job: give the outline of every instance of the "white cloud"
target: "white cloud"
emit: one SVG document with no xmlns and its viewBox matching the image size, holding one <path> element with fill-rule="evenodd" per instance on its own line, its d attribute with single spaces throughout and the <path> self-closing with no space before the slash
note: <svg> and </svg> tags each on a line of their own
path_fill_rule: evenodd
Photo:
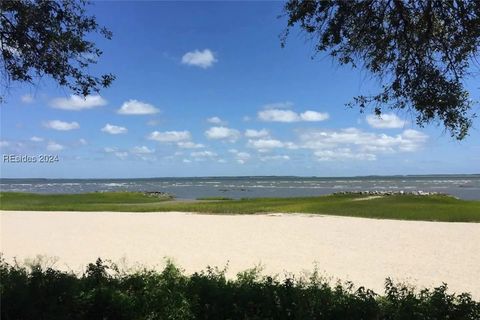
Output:
<svg viewBox="0 0 480 320">
<path fill-rule="evenodd" d="M 363 131 L 356 128 L 347 128 L 338 130 L 323 130 L 315 129 L 299 131 L 298 141 L 294 142 L 277 140 L 271 137 L 255 139 L 249 139 L 247 143 L 247 147 L 254 149 L 262 154 L 276 150 L 291 150 L 304 149 L 311 150 L 316 159 L 320 161 L 373 161 L 377 159 L 379 155 L 386 154 L 409 152 L 413 152 L 422 149 L 428 140 L 428 136 L 420 131 L 408 129 L 399 134 L 395 135 L 379 134 L 372 132 Z M 269 156 L 265 155 L 260 156 L 260 161 L 279 160 L 289 160 L 290 156 L 286 154 L 282 155 L 273 155 Z M 235 148 L 228 151 L 234 154 L 238 152 Z"/>
<path fill-rule="evenodd" d="M 118 151 L 120 152 L 115 152 L 114 154 L 117 158 L 122 159 L 122 160 L 127 158 L 128 156 L 128 152 L 122 152 Z"/>
<path fill-rule="evenodd" d="M 114 135 L 127 133 L 128 131 L 128 129 L 124 127 L 113 125 L 112 125 L 108 123 L 100 130 L 103 132 L 105 132 Z"/>
<path fill-rule="evenodd" d="M 260 160 L 264 162 L 269 161 L 282 160 L 286 161 L 290 160 L 290 156 L 286 155 L 275 155 L 273 156 L 266 156 L 260 157 Z"/>
<path fill-rule="evenodd" d="M 91 109 L 97 107 L 106 105 L 107 101 L 98 95 L 89 95 L 85 97 L 82 97 L 78 95 L 70 95 L 70 98 L 58 98 L 54 99 L 50 102 L 50 106 L 57 109 L 69 110 L 74 111 L 78 111 L 86 109 Z"/>
<path fill-rule="evenodd" d="M 300 114 L 300 116 L 301 120 L 310 122 L 314 122 L 323 121 L 329 119 L 329 114 L 327 113 L 322 113 L 320 112 L 307 110 L 307 111 L 304 112 Z"/>
<path fill-rule="evenodd" d="M 180 141 L 182 142 L 178 142 L 177 145 L 178 147 L 186 149 L 191 149 L 202 148 L 205 146 L 202 144 L 198 144 L 191 141 Z"/>
<path fill-rule="evenodd" d="M 164 132 L 154 131 L 148 137 L 148 139 L 153 140 L 160 142 L 177 142 L 188 141 L 191 139 L 191 135 L 189 131 L 168 131 Z"/>
<path fill-rule="evenodd" d="M 402 134 L 401 133 L 402 142 L 399 148 L 402 151 L 410 152 L 411 151 L 415 151 L 421 147 L 428 140 L 428 136 L 425 134 L 421 132 L 411 129 L 406 129 L 408 130 L 404 130 Z"/>
<path fill-rule="evenodd" d="M 244 134 L 246 138 L 264 138 L 269 136 L 269 131 L 265 129 L 258 130 L 252 129 L 247 129 Z"/>
<path fill-rule="evenodd" d="M 49 141 L 46 148 L 48 151 L 60 151 L 64 149 L 64 146 L 53 141 Z"/>
<path fill-rule="evenodd" d="M 44 141 L 44 138 L 39 137 L 35 136 L 32 136 L 30 139 L 30 141 L 35 142 L 40 142 Z"/>
<path fill-rule="evenodd" d="M 190 65 L 192 66 L 196 66 L 205 69 L 211 67 L 214 63 L 218 61 L 215 57 L 214 53 L 210 50 L 209 49 L 205 49 L 202 51 L 197 50 L 189 52 L 183 55 L 181 63 L 183 64 Z"/>
<path fill-rule="evenodd" d="M 244 152 L 238 152 L 236 155 L 236 159 L 238 163 L 243 164 L 247 162 L 251 157 L 252 156 L 248 153 Z"/>
<path fill-rule="evenodd" d="M 88 144 L 86 140 L 82 138 L 81 137 L 78 141 L 79 144 L 82 145 L 87 145 Z"/>
<path fill-rule="evenodd" d="M 279 140 L 273 139 L 260 139 L 256 140 L 250 139 L 247 144 L 248 147 L 256 149 L 259 151 L 265 151 L 269 149 L 277 148 L 281 148 L 285 147 L 285 143 Z"/>
<path fill-rule="evenodd" d="M 317 151 L 316 156 L 327 159 L 335 159 L 332 153 L 336 152 L 342 155 L 341 158 L 364 160 L 375 160 L 375 155 L 383 153 L 412 152 L 421 149 L 429 137 L 421 132 L 410 129 L 404 131 L 400 134 L 392 136 L 384 134 L 378 134 L 364 131 L 354 128 L 348 128 L 337 131 L 317 130 L 306 131 L 300 134 L 301 147 Z"/>
<path fill-rule="evenodd" d="M 159 112 L 160 110 L 152 105 L 147 103 L 142 102 L 137 100 L 132 99 L 123 103 L 121 107 L 117 112 L 120 114 L 127 115 L 142 115 L 155 114 Z"/>
<path fill-rule="evenodd" d="M 251 156 L 249 153 L 245 152 L 241 152 L 236 149 L 229 149 L 229 152 L 233 154 L 234 154 L 235 158 L 238 163 L 243 164 L 247 162 L 251 157 Z"/>
<path fill-rule="evenodd" d="M 265 110 L 258 112 L 258 118 L 263 121 L 274 122 L 294 122 L 299 121 L 299 115 L 293 111 L 289 110 L 271 109 L 267 110 Z"/>
<path fill-rule="evenodd" d="M 30 104 L 30 103 L 34 102 L 34 100 L 33 96 L 29 94 L 25 94 L 20 97 L 21 102 L 26 104 Z"/>
<path fill-rule="evenodd" d="M 372 127 L 375 128 L 402 128 L 406 125 L 406 121 L 402 119 L 401 119 L 396 115 L 392 113 L 388 113 L 390 114 L 382 114 L 380 117 L 375 115 L 368 115 L 366 118 L 367 123 Z"/>
<path fill-rule="evenodd" d="M 47 128 L 60 131 L 67 131 L 76 129 L 80 128 L 80 125 L 76 122 L 66 122 L 58 120 L 51 120 L 49 121 L 44 123 L 44 126 Z"/>
<path fill-rule="evenodd" d="M 279 109 L 272 108 L 264 110 L 258 112 L 258 118 L 263 121 L 270 122 L 283 122 L 287 123 L 303 121 L 314 122 L 323 121 L 329 118 L 329 114 L 315 111 L 308 110 L 304 112 L 299 114 L 291 110 Z"/>
<path fill-rule="evenodd" d="M 10 142 L 5 140 L 0 140 L 0 147 L 8 147 L 10 144 Z"/>
<path fill-rule="evenodd" d="M 137 146 L 133 148 L 132 148 L 131 152 L 135 154 L 151 154 L 155 152 L 155 150 L 153 149 L 151 149 L 146 146 Z"/>
<path fill-rule="evenodd" d="M 211 117 L 207 119 L 207 122 L 214 124 L 221 125 L 225 125 L 227 122 L 223 120 L 216 116 L 212 117 Z"/>
<path fill-rule="evenodd" d="M 183 159 L 182 162 L 185 163 L 191 163 L 192 161 L 188 159 Z"/>
<path fill-rule="evenodd" d="M 314 154 L 317 158 L 317 160 L 322 161 L 332 161 L 353 160 L 366 160 L 371 161 L 376 160 L 376 155 L 369 153 L 363 153 L 355 152 L 347 148 L 339 148 L 341 149 L 329 150 L 319 150 L 314 152 Z"/>
<path fill-rule="evenodd" d="M 240 132 L 238 130 L 229 128 L 227 127 L 219 126 L 221 127 L 212 127 L 205 132 L 205 135 L 210 139 L 217 139 L 228 140 L 232 142 L 236 141 L 240 136 Z"/>
<path fill-rule="evenodd" d="M 190 155 L 197 160 L 200 160 L 206 158 L 213 158 L 217 156 L 217 153 L 210 151 L 200 151 L 196 152 L 192 152 Z"/>
<path fill-rule="evenodd" d="M 126 159 L 128 156 L 128 152 L 124 151 L 117 150 L 119 149 L 115 147 L 105 147 L 104 150 L 104 152 L 109 153 L 114 155 L 118 158 L 122 160 Z"/>
</svg>

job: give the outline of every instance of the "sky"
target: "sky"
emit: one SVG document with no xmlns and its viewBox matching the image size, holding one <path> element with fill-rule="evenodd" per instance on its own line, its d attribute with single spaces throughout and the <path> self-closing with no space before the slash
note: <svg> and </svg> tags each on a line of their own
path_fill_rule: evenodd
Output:
<svg viewBox="0 0 480 320">
<path fill-rule="evenodd" d="M 476 118 L 469 137 L 460 142 L 451 137 L 442 127 L 434 124 L 421 129 L 415 124 L 414 115 L 405 111 L 386 111 L 381 119 L 345 105 L 358 95 L 379 92 L 379 83 L 363 70 L 339 65 L 326 54 L 315 54 L 314 45 L 297 29 L 292 30 L 284 49 L 280 45 L 280 37 L 286 25 L 281 2 L 96 2 L 88 10 L 99 22 L 114 32 L 112 41 L 90 36 L 104 53 L 96 65 L 89 68 L 93 74 L 112 73 L 117 77 L 112 86 L 85 98 L 79 97 L 44 77 L 34 85 L 12 84 L 4 104 L 0 106 L 1 124 L 1 178 L 115 178 L 268 175 L 335 176 L 420 174 L 467 174 L 480 172 L 480 120 Z M 6 155 L 27 155 L 37 158 L 36 162 L 10 163 L 4 159 Z M 478 96 L 478 83 L 471 79 L 465 84 Z M 47 155 L 52 162 L 39 162 L 43 155 Z"/>
</svg>

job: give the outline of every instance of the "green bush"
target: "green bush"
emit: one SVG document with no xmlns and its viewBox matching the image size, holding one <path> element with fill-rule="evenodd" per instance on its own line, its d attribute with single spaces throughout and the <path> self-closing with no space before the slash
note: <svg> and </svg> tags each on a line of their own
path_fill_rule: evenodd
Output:
<svg viewBox="0 0 480 320">
<path fill-rule="evenodd" d="M 315 273 L 308 279 L 290 277 L 280 280 L 276 277 L 261 276 L 257 268 L 238 274 L 237 279 L 226 279 L 225 270 L 212 268 L 187 276 L 170 261 L 162 272 L 145 269 L 131 273 L 122 272 L 113 264 L 98 259 L 95 263 L 90 264 L 82 275 L 60 271 L 34 264 L 30 266 L 12 265 L 0 260 L 1 281 L 0 285 L 1 303 L 1 320 L 18 319 L 90 319 L 223 319 L 395 319 L 480 319 L 480 303 L 473 300 L 470 295 L 465 293 L 457 295 L 448 293 L 446 284 L 431 290 L 425 289 L 418 292 L 406 285 L 394 284 L 390 279 L 386 279 L 385 294 L 381 296 L 362 287 L 355 289 L 352 283 L 331 285 Z"/>
</svg>

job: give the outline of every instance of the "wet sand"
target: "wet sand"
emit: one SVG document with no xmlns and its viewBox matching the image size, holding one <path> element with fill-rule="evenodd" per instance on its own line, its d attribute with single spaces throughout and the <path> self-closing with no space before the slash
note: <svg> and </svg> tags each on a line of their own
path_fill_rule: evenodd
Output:
<svg viewBox="0 0 480 320">
<path fill-rule="evenodd" d="M 175 212 L 164 213 L 70 212 L 29 212 L 1 211 L 0 215 L 1 249 L 7 261 L 12 261 L 14 256 L 20 261 L 40 255 L 58 258 L 55 267 L 61 269 L 79 271 L 98 257 L 119 261 L 126 259 L 126 265 L 141 264 L 150 267 L 163 268 L 166 256 L 171 258 L 189 273 L 203 269 L 208 265 L 222 267 L 229 263 L 228 274 L 233 276 L 237 272 L 261 264 L 265 274 L 301 273 L 312 271 L 316 265 L 320 273 L 334 279 L 349 280 L 381 293 L 385 277 L 391 277 L 396 281 L 404 281 L 419 287 L 437 286 L 444 282 L 448 283 L 451 292 L 471 292 L 476 299 L 480 298 L 480 223 L 458 223 L 403 221 L 295 214 L 247 215 L 210 215 Z"/>
</svg>

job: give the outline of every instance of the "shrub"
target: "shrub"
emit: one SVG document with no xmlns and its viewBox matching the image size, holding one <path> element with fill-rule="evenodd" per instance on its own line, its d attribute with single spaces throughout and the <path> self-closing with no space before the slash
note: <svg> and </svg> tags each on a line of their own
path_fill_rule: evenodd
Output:
<svg viewBox="0 0 480 320">
<path fill-rule="evenodd" d="M 386 279 L 384 296 L 362 287 L 356 289 L 351 283 L 331 285 L 314 272 L 310 279 L 290 277 L 280 280 L 276 277 L 262 276 L 258 268 L 239 273 L 236 279 L 226 279 L 225 269 L 211 268 L 187 276 L 170 261 L 162 272 L 145 269 L 130 273 L 123 273 L 112 263 L 98 259 L 95 263 L 89 264 L 84 273 L 80 275 L 34 264 L 30 266 L 11 265 L 0 259 L 1 281 L 0 285 L 1 305 L 1 318 L 5 320 L 16 319 L 116 319 L 303 319 L 476 319 L 480 319 L 480 303 L 475 301 L 468 293 L 456 294 L 448 293 L 446 283 L 434 289 L 424 289 L 418 292 L 406 285 L 393 283 L 390 279 Z"/>
</svg>

